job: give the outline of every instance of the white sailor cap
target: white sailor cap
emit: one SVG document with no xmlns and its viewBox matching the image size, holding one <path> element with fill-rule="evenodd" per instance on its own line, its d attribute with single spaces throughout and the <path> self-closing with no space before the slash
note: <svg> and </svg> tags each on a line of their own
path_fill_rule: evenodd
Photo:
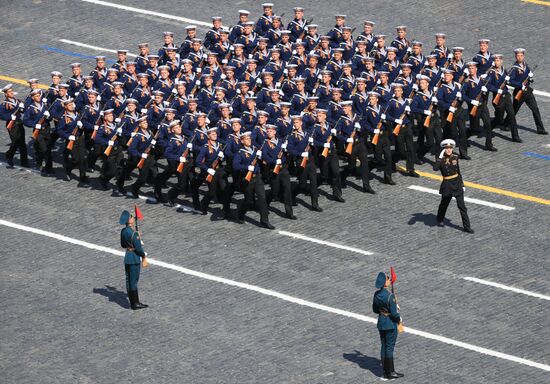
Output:
<svg viewBox="0 0 550 384">
<path fill-rule="evenodd" d="M 8 84 L 4 87 L 2 88 L 2 92 L 5 93 L 9 90 L 13 88 L 13 84 L 11 83 L 9 84 Z"/>
<path fill-rule="evenodd" d="M 481 39 L 480 40 L 479 38 L 478 43 L 482 44 L 480 43 L 485 43 L 489 44 L 491 41 L 491 40 L 484 38 Z"/>
<path fill-rule="evenodd" d="M 32 79 L 28 79 L 27 82 L 30 84 L 34 84 L 39 83 L 39 80 L 35 78 L 30 78 Z"/>
<path fill-rule="evenodd" d="M 251 13 L 247 10 L 246 10 L 240 9 L 242 10 L 238 10 L 238 13 L 241 15 L 248 15 Z"/>
<path fill-rule="evenodd" d="M 269 2 L 265 3 L 263 3 L 262 6 L 264 8 L 273 8 L 274 4 Z"/>
<path fill-rule="evenodd" d="M 128 52 L 128 50 L 123 49 L 119 49 L 118 51 L 117 49 L 117 54 L 127 54 Z"/>
<path fill-rule="evenodd" d="M 42 90 L 38 88 L 37 88 L 32 91 L 30 93 L 31 96 L 37 94 L 42 94 Z"/>
<path fill-rule="evenodd" d="M 81 63 L 75 62 L 76 63 L 71 63 L 70 66 L 72 68 L 81 67 Z"/>
<path fill-rule="evenodd" d="M 302 7 L 294 7 L 293 11 L 296 12 L 303 12 L 304 10 L 304 8 Z"/>
<path fill-rule="evenodd" d="M 419 74 L 415 77 L 420 81 L 421 80 L 425 80 L 429 82 L 431 81 L 429 80 L 431 80 L 429 76 L 421 74 Z"/>
<path fill-rule="evenodd" d="M 336 18 L 338 19 L 339 18 L 345 19 L 347 16 L 344 14 L 336 14 L 335 17 Z"/>
<path fill-rule="evenodd" d="M 372 21 L 368 20 L 365 20 L 364 23 L 364 25 L 368 25 L 372 26 L 376 25 L 376 23 Z"/>
<path fill-rule="evenodd" d="M 407 26 L 403 25 L 398 25 L 400 26 L 396 26 L 396 30 L 398 31 L 402 30 L 406 31 L 407 30 Z"/>
<path fill-rule="evenodd" d="M 366 94 L 369 96 L 373 96 L 380 97 L 380 94 L 379 93 L 374 91 L 371 91 Z"/>
<path fill-rule="evenodd" d="M 342 107 L 348 106 L 352 106 L 353 105 L 353 101 L 349 100 L 345 100 L 347 101 L 343 101 L 339 103 Z"/>
<path fill-rule="evenodd" d="M 440 145 L 441 145 L 442 148 L 448 147 L 452 147 L 454 148 L 456 146 L 456 142 L 452 139 L 446 139 L 442 141 Z"/>
<path fill-rule="evenodd" d="M 454 52 L 462 52 L 464 51 L 464 47 L 456 46 L 458 47 L 453 47 L 452 50 Z"/>
<path fill-rule="evenodd" d="M 252 133 L 251 131 L 246 131 L 242 133 L 239 136 L 240 139 L 247 138 L 245 137 L 250 137 Z"/>
<path fill-rule="evenodd" d="M 180 125 L 180 120 L 176 120 L 178 119 L 174 120 L 171 123 L 170 121 L 169 127 L 172 128 L 177 125 Z"/>
<path fill-rule="evenodd" d="M 174 33 L 170 31 L 165 31 L 164 33 L 163 31 L 163 36 L 174 36 Z"/>
<path fill-rule="evenodd" d="M 514 48 L 514 53 L 525 53 L 526 49 L 524 48 L 516 48 L 515 50 Z"/>
<path fill-rule="evenodd" d="M 222 19 L 222 17 L 220 16 L 213 16 L 212 19 L 212 21 L 221 21 Z"/>
<path fill-rule="evenodd" d="M 187 30 L 193 30 L 197 29 L 197 26 L 195 25 L 189 25 L 184 28 Z"/>
<path fill-rule="evenodd" d="M 439 32 L 435 34 L 435 38 L 436 37 L 446 38 L 446 34 L 444 33 Z"/>
<path fill-rule="evenodd" d="M 51 74 L 52 77 L 56 76 L 61 78 L 62 77 L 62 73 L 58 71 L 52 71 Z"/>
</svg>

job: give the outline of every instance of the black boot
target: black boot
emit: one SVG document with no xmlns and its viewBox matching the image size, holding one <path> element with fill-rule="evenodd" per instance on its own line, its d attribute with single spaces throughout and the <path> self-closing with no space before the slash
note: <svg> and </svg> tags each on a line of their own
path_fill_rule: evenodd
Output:
<svg viewBox="0 0 550 384">
<path fill-rule="evenodd" d="M 148 305 L 141 303 L 139 299 L 139 293 L 137 289 L 136 291 L 134 291 L 135 298 L 136 302 L 137 309 L 147 308 L 148 306 Z"/>
<path fill-rule="evenodd" d="M 136 310 L 137 309 L 136 305 L 136 301 L 134 291 L 130 290 L 128 290 L 128 297 L 130 304 L 130 306 L 132 310 Z"/>
<path fill-rule="evenodd" d="M 384 183 L 388 184 L 389 185 L 395 185 L 395 183 L 392 178 L 390 174 L 390 176 L 385 175 L 384 178 Z"/>
<path fill-rule="evenodd" d="M 389 373 L 388 374 L 389 378 L 393 379 L 398 378 L 404 377 L 404 374 L 399 373 L 395 372 L 394 363 L 393 358 L 388 358 L 389 367 L 388 368 Z"/>
</svg>

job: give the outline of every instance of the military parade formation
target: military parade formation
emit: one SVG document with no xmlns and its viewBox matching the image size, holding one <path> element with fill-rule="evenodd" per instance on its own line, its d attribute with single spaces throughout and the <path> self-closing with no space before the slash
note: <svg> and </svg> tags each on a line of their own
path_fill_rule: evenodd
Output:
<svg viewBox="0 0 550 384">
<path fill-rule="evenodd" d="M 86 76 L 80 63 L 72 63 L 70 77 L 56 71 L 51 73 L 52 84 L 44 91 L 36 79 L 29 79 L 30 92 L 24 101 L 17 98 L 11 83 L 2 89 L 5 99 L 0 106 L 0 119 L 6 121 L 11 143 L 5 157 L 9 167 L 14 167 L 14 155 L 19 151 L 21 166 L 28 167 L 26 129 L 31 133 L 35 167 L 45 175 L 53 174 L 54 153 L 59 147 L 66 180 L 71 180 L 77 167 L 79 183 L 90 184 L 89 174 L 98 172 L 101 188 L 137 198 L 145 184 L 152 187 L 156 201 L 175 207 L 181 194 L 191 199 L 194 210 L 206 215 L 212 201 L 222 204 L 223 218 L 243 223 L 249 209 L 257 209 L 262 227 L 274 229 L 269 220 L 269 206 L 275 201 L 282 202 L 287 219 L 295 220 L 294 208 L 298 194 L 309 196 L 311 210 L 321 212 L 318 188 L 325 183 L 332 189 L 332 201 L 344 202 L 343 191 L 352 175 L 361 180 L 361 191 L 373 195 L 370 170 L 383 168 L 383 182 L 393 186 L 397 160 L 405 161 L 405 176 L 419 177 L 414 166 L 430 160 L 425 156 L 436 156 L 435 167 L 445 176 L 438 222 L 442 223 L 450 198 L 462 196 L 462 182 L 458 175 L 458 159 L 470 160 L 468 138 L 474 134 L 485 138 L 484 150 L 495 151 L 493 128 L 509 131 L 513 142 L 521 142 L 515 116 L 525 102 L 532 113 L 538 134 L 547 134 L 533 92 L 534 73 L 525 60 L 525 49 L 514 49 L 515 63 L 505 68 L 502 55 L 490 52 L 490 40 L 480 39 L 479 51 L 470 62 L 463 58 L 464 47 L 448 47 L 445 33 L 436 33 L 434 49 L 427 49 L 421 41 L 407 39 L 408 27 L 397 25 L 395 38 L 375 33 L 375 22 L 365 20 L 362 31 L 354 37 L 355 29 L 346 25 L 346 15 L 335 15 L 336 25 L 322 36 L 317 25 L 304 18 L 304 8 L 294 7 L 294 16 L 285 29 L 282 17 L 275 14 L 272 3 L 263 3 L 263 15 L 255 22 L 249 20 L 250 12 L 240 9 L 238 22 L 231 28 L 223 27 L 221 17 L 212 17 L 212 26 L 202 40 L 197 35 L 197 26 L 189 25 L 182 43 L 178 45 L 173 32 L 163 32 L 163 44 L 155 54 L 147 43 L 138 44 L 139 52 L 131 62 L 127 50 L 117 50 L 117 60 L 110 68 L 105 57 L 97 55 L 95 68 Z M 231 205 L 236 191 L 244 196 L 237 204 L 237 218 L 232 218 Z M 463 200 L 459 206 L 466 232 L 471 231 Z M 455 144 L 459 154 L 451 152 Z"/>
</svg>

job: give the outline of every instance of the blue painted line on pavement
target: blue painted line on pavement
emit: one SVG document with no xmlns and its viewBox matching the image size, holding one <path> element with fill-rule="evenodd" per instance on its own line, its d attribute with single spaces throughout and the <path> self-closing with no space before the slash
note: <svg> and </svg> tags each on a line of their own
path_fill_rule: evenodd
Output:
<svg viewBox="0 0 550 384">
<path fill-rule="evenodd" d="M 531 152 L 525 152 L 522 154 L 528 156 L 542 159 L 546 160 L 550 160 L 550 156 L 539 154 Z"/>
<path fill-rule="evenodd" d="M 96 56 L 93 56 L 81 54 L 76 52 L 68 51 L 53 47 L 45 45 L 40 45 L 40 48 L 44 49 L 44 50 L 58 53 L 70 56 L 77 57 L 85 59 L 95 59 Z M 108 63 L 114 63 L 115 61 L 116 60 L 112 60 L 106 59 L 107 64 Z"/>
</svg>

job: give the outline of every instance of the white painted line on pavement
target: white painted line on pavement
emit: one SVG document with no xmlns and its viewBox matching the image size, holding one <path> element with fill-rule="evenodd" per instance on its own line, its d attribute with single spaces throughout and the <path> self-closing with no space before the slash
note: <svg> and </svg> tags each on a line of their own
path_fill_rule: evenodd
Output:
<svg viewBox="0 0 550 384">
<path fill-rule="evenodd" d="M 80 47 L 87 48 L 98 51 L 104 51 L 108 52 L 117 53 L 117 50 L 95 46 L 71 40 L 63 39 L 59 39 L 59 41 L 68 44 L 74 45 Z M 128 58 L 129 57 L 137 57 L 137 54 L 127 53 Z"/>
<path fill-rule="evenodd" d="M 529 291 L 493 282 L 473 277 L 463 277 L 463 279 L 469 281 L 478 283 L 489 286 L 522 294 L 534 297 L 545 300 L 550 301 L 550 296 L 545 295 L 534 292 Z"/>
<path fill-rule="evenodd" d="M 533 90 L 533 93 L 536 95 L 546 97 L 550 97 L 550 92 L 541 91 L 539 90 Z M 512 91 L 514 90 L 514 87 L 508 85 L 508 89 Z"/>
<path fill-rule="evenodd" d="M 283 231 L 278 231 L 279 234 L 282 235 L 311 242 L 328 246 L 349 251 L 365 255 L 373 255 L 373 253 L 371 252 L 348 246 L 330 242 L 314 238 L 299 234 L 291 232 Z"/>
<path fill-rule="evenodd" d="M 500 204 L 485 201 L 473 198 L 465 197 L 464 200 L 471 203 L 476 204 L 482 205 L 503 210 L 511 211 L 515 209 L 515 207 L 508 206 Z M 410 189 L 415 190 L 432 194 L 439 195 L 439 191 L 437 190 L 423 187 L 414 185 L 412 185 L 407 188 Z"/>
<path fill-rule="evenodd" d="M 207 280 L 222 283 L 227 285 L 244 289 L 303 306 L 370 323 L 377 324 L 377 319 L 372 317 L 316 303 L 253 285 L 232 280 L 192 270 L 173 264 L 163 262 L 159 260 L 147 258 L 150 264 L 165 268 Z M 456 340 L 446 337 L 406 327 L 406 332 L 415 335 L 483 354 L 514 362 L 546 371 L 550 371 L 550 365 L 540 363 L 526 359 L 492 350 Z M 23 225 L 0 219 L 0 225 L 48 237 L 76 245 L 82 246 L 87 248 L 120 256 L 124 256 L 125 252 L 79 240 L 55 233 Z"/>
<path fill-rule="evenodd" d="M 141 14 L 179 21 L 208 27 L 212 27 L 212 23 L 205 22 L 188 18 L 152 11 L 147 10 L 140 8 L 133 7 L 120 4 L 97 0 L 82 0 L 83 2 L 92 3 L 92 4 L 110 7 Z"/>
</svg>

